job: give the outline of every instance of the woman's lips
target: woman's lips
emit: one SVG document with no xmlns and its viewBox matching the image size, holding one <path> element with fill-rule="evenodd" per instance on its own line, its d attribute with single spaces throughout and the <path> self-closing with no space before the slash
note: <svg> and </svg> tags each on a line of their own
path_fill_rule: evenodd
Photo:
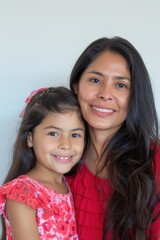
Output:
<svg viewBox="0 0 160 240">
<path fill-rule="evenodd" d="M 110 113 L 115 112 L 115 110 L 106 108 L 98 107 L 93 106 L 91 107 L 97 111 L 104 113 Z"/>
</svg>

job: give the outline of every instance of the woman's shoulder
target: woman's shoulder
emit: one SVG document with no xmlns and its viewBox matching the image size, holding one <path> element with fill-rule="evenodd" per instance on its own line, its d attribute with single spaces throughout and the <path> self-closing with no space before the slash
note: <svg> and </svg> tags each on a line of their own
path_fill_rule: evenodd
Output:
<svg viewBox="0 0 160 240">
<path fill-rule="evenodd" d="M 154 160 L 155 162 L 156 169 L 160 169 L 160 144 L 158 144 L 155 150 Z"/>
<path fill-rule="evenodd" d="M 160 182 L 160 144 L 158 145 L 157 146 L 155 150 L 154 158 L 153 167 L 154 174 L 156 181 L 158 184 L 159 186 Z"/>
<path fill-rule="evenodd" d="M 158 144 L 156 148 L 155 155 L 156 157 L 160 157 L 160 144 Z"/>
</svg>

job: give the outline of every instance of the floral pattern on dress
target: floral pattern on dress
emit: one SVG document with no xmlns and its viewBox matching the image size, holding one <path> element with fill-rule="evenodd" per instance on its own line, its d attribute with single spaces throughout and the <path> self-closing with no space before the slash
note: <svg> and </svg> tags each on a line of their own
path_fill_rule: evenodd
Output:
<svg viewBox="0 0 160 240">
<path fill-rule="evenodd" d="M 10 224 L 6 214 L 6 199 L 10 199 L 27 204 L 36 210 L 36 218 L 39 234 L 41 240 L 78 240 L 77 230 L 75 218 L 73 198 L 69 188 L 69 193 L 65 194 L 58 193 L 51 189 L 43 185 L 31 178 L 27 176 L 23 175 L 7 183 L 0 187 L 0 214 L 3 214 L 5 220 L 7 236 L 6 237 L 7 240 L 12 240 L 12 235 L 10 229 Z"/>
</svg>

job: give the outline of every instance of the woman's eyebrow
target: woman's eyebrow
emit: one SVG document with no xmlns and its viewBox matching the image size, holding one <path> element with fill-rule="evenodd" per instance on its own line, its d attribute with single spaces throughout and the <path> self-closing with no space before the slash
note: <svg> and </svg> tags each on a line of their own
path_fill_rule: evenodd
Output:
<svg viewBox="0 0 160 240">
<path fill-rule="evenodd" d="M 130 78 L 126 76 L 117 75 L 116 74 L 114 78 L 117 79 L 121 80 L 125 80 L 125 79 L 130 81 Z M 104 74 L 100 72 L 96 71 L 91 71 L 86 74 L 95 74 L 99 76 L 104 77 Z"/>
<path fill-rule="evenodd" d="M 96 71 L 91 71 L 86 74 L 89 74 L 91 73 L 94 74 L 101 76 L 104 76 L 104 74 L 100 72 Z"/>
<path fill-rule="evenodd" d="M 128 77 L 126 76 L 122 76 L 118 75 L 114 77 L 116 78 L 114 79 L 125 80 L 131 81 L 132 80 Z"/>
</svg>

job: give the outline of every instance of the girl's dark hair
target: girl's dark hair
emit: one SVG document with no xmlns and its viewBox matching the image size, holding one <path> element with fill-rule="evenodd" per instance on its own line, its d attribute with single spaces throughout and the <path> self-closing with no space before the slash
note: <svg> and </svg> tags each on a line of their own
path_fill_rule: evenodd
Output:
<svg viewBox="0 0 160 240">
<path fill-rule="evenodd" d="M 70 90 L 64 87 L 55 87 L 57 88 L 50 87 L 50 88 L 37 92 L 31 99 L 27 105 L 23 117 L 18 133 L 16 141 L 14 147 L 13 151 L 12 164 L 10 168 L 4 183 L 8 182 L 16 178 L 21 175 L 25 174 L 29 171 L 35 166 L 36 160 L 33 149 L 28 147 L 27 143 L 27 139 L 29 132 L 30 132 L 43 121 L 44 118 L 51 112 L 59 113 L 63 113 L 73 111 L 77 112 L 79 119 L 85 124 L 85 122 L 81 114 L 80 108 L 75 94 Z M 82 158 L 71 170 L 67 175 L 75 174 L 78 168 L 82 162 Z M 5 240 L 6 239 L 4 219 L 3 221 L 3 234 L 1 240 Z"/>
<path fill-rule="evenodd" d="M 109 230 L 113 229 L 113 240 L 120 238 L 120 240 L 127 240 L 131 239 L 138 240 L 146 240 L 146 229 L 153 220 L 152 217 L 153 210 L 159 198 L 156 190 L 153 167 L 154 165 L 154 156 L 159 139 L 159 130 L 158 121 L 151 84 L 148 72 L 144 63 L 140 55 L 133 45 L 125 39 L 118 37 L 114 37 L 112 38 L 102 38 L 95 41 L 88 46 L 80 56 L 74 66 L 70 78 L 70 88 L 74 93 L 74 87 L 79 84 L 83 73 L 93 61 L 95 61 L 103 52 L 107 51 L 119 54 L 124 57 L 128 64 L 131 76 L 131 89 L 127 115 L 126 119 L 122 126 L 112 138 L 103 153 L 107 157 L 103 167 L 107 167 L 107 178 L 109 178 L 113 187 L 114 191 L 109 204 L 104 225 L 104 238 L 105 240 Z M 133 236 L 131 238 L 130 233 L 132 229 Z"/>
</svg>

